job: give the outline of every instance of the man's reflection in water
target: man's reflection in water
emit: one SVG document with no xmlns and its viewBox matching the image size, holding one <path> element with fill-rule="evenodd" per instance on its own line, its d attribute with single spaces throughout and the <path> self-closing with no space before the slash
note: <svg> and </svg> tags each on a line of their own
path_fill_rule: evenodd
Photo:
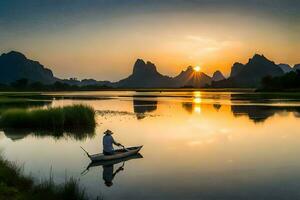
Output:
<svg viewBox="0 0 300 200">
<path fill-rule="evenodd" d="M 111 187 L 113 184 L 113 182 L 112 182 L 117 173 L 119 173 L 119 172 L 124 170 L 124 166 L 125 162 L 123 162 L 122 166 L 120 166 L 114 173 L 114 166 L 113 164 L 109 165 L 103 165 L 103 179 L 105 183 L 105 184 L 107 187 Z"/>
<path fill-rule="evenodd" d="M 132 159 L 139 159 L 144 157 L 140 154 L 136 154 L 125 158 L 107 161 L 97 162 L 91 162 L 87 167 L 81 174 L 82 175 L 86 175 L 89 171 L 90 168 L 94 167 L 98 167 L 102 166 L 103 167 L 103 171 L 102 177 L 106 186 L 110 188 L 113 184 L 113 180 L 115 177 L 119 172 L 124 170 L 125 162 L 126 162 Z M 122 164 L 114 173 L 114 165 L 115 165 L 119 166 L 120 164 L 121 162 Z M 100 169 L 99 172 L 101 171 Z"/>
</svg>

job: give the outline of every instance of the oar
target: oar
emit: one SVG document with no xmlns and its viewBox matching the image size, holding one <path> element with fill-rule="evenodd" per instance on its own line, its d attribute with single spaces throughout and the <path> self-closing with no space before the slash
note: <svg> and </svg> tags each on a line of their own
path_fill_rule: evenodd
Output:
<svg viewBox="0 0 300 200">
<path fill-rule="evenodd" d="M 82 147 L 80 146 L 82 150 L 86 153 L 89 158 L 91 157 L 89 153 Z"/>
<path fill-rule="evenodd" d="M 125 161 L 124 161 L 121 167 L 124 168 L 125 164 Z"/>
<path fill-rule="evenodd" d="M 88 167 L 87 169 L 85 169 L 82 173 L 81 171 L 81 176 L 82 176 L 86 175 L 89 171 Z"/>
<path fill-rule="evenodd" d="M 122 146 L 125 151 L 129 151 L 130 150 L 126 149 L 124 145 L 120 144 L 121 148 Z"/>
</svg>

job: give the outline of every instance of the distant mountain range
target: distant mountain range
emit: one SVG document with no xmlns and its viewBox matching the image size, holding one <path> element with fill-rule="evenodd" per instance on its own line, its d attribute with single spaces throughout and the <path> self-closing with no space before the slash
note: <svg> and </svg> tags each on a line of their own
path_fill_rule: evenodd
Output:
<svg viewBox="0 0 300 200">
<path fill-rule="evenodd" d="M 54 82 L 60 80 L 55 77 L 50 69 L 46 68 L 42 65 L 39 62 L 28 59 L 21 53 L 13 51 L 10 51 L 12 52 L 2 54 L 0 57 L 0 83 L 8 84 L 19 79 L 24 78 L 28 79 L 35 82 L 42 82 L 46 84 L 50 84 Z"/>
<path fill-rule="evenodd" d="M 225 79 L 226 79 L 222 73 L 220 72 L 222 71 L 217 70 L 217 71 L 213 73 L 212 80 L 213 81 L 218 82 L 216 81 L 221 81 Z"/>
<path fill-rule="evenodd" d="M 190 66 L 174 77 L 165 76 L 159 73 L 155 65 L 149 61 L 145 62 L 141 59 L 137 59 L 133 67 L 132 74 L 125 78 L 117 82 L 103 81 L 99 81 L 92 79 L 85 79 L 80 81 L 75 79 L 62 79 L 55 77 L 50 69 L 46 68 L 38 62 L 26 58 L 26 56 L 21 53 L 12 50 L 11 52 L 2 54 L 0 57 L 0 83 L 5 84 L 9 84 L 20 79 L 25 78 L 32 82 L 40 82 L 46 84 L 52 84 L 58 81 L 72 85 L 84 86 L 91 85 L 104 86 L 118 88 L 169 88 L 192 87 L 255 87 L 259 85 L 262 78 L 266 76 L 280 76 L 294 70 L 300 69 L 300 64 L 294 66 L 293 68 L 286 64 L 276 64 L 272 61 L 269 60 L 262 55 L 255 54 L 246 64 L 236 63 L 233 64 L 230 75 L 227 79 L 224 76 L 219 70 L 214 73 L 212 77 L 202 72 L 197 72 Z"/>
<path fill-rule="evenodd" d="M 232 68 L 230 77 L 228 79 L 221 81 L 217 81 L 219 82 L 214 84 L 217 85 L 219 84 L 220 87 L 226 86 L 224 87 L 257 87 L 260 83 L 262 78 L 266 76 L 282 76 L 284 73 L 280 66 L 276 65 L 274 62 L 269 60 L 262 55 L 255 54 L 248 62 L 244 65 L 240 63 L 235 63 Z"/>
<path fill-rule="evenodd" d="M 288 72 L 295 71 L 300 69 L 300 64 L 295 65 L 293 68 L 286 64 L 276 64 L 268 59 L 263 55 L 255 54 L 246 64 L 236 63 L 233 64 L 229 78 L 219 81 L 213 82 L 211 87 L 221 87 L 219 88 L 228 87 L 258 87 L 261 83 L 262 78 L 269 76 L 274 77 L 283 75 Z"/>
<path fill-rule="evenodd" d="M 126 78 L 121 80 L 115 84 L 116 87 L 127 88 L 133 88 L 137 87 L 140 88 L 147 88 L 156 87 L 154 88 L 161 87 L 170 87 L 172 83 L 172 78 L 163 75 L 158 72 L 155 65 L 153 63 L 149 62 L 145 63 L 143 60 L 139 59 L 138 58 L 133 67 L 133 69 L 132 74 Z"/>
</svg>

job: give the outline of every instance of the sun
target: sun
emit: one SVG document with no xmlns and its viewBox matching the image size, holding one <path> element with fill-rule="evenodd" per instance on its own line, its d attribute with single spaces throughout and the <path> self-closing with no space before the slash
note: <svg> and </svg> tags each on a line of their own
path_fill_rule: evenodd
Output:
<svg viewBox="0 0 300 200">
<path fill-rule="evenodd" d="M 200 66 L 196 66 L 192 69 L 194 69 L 194 71 L 198 72 L 202 69 L 201 68 Z"/>
</svg>

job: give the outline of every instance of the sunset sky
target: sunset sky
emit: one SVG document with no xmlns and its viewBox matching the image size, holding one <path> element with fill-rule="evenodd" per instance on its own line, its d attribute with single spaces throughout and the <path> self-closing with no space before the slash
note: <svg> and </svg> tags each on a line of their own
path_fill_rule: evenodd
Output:
<svg viewBox="0 0 300 200">
<path fill-rule="evenodd" d="M 94 78 L 100 80 L 118 80 L 127 76 L 132 70 L 132 66 L 137 58 L 140 58 L 154 62 L 162 74 L 173 76 L 190 65 L 199 65 L 203 71 L 210 75 L 218 68 L 227 76 L 232 65 L 236 61 L 245 63 L 255 53 L 263 54 L 277 63 L 286 63 L 293 65 L 300 62 L 300 0 L 294 0 L 161 0 L 39 0 L 1 0 L 0 5 L 0 52 L 3 53 L 12 50 L 16 50 L 52 69 L 55 75 L 62 78 L 74 77 L 83 78 Z"/>
</svg>

